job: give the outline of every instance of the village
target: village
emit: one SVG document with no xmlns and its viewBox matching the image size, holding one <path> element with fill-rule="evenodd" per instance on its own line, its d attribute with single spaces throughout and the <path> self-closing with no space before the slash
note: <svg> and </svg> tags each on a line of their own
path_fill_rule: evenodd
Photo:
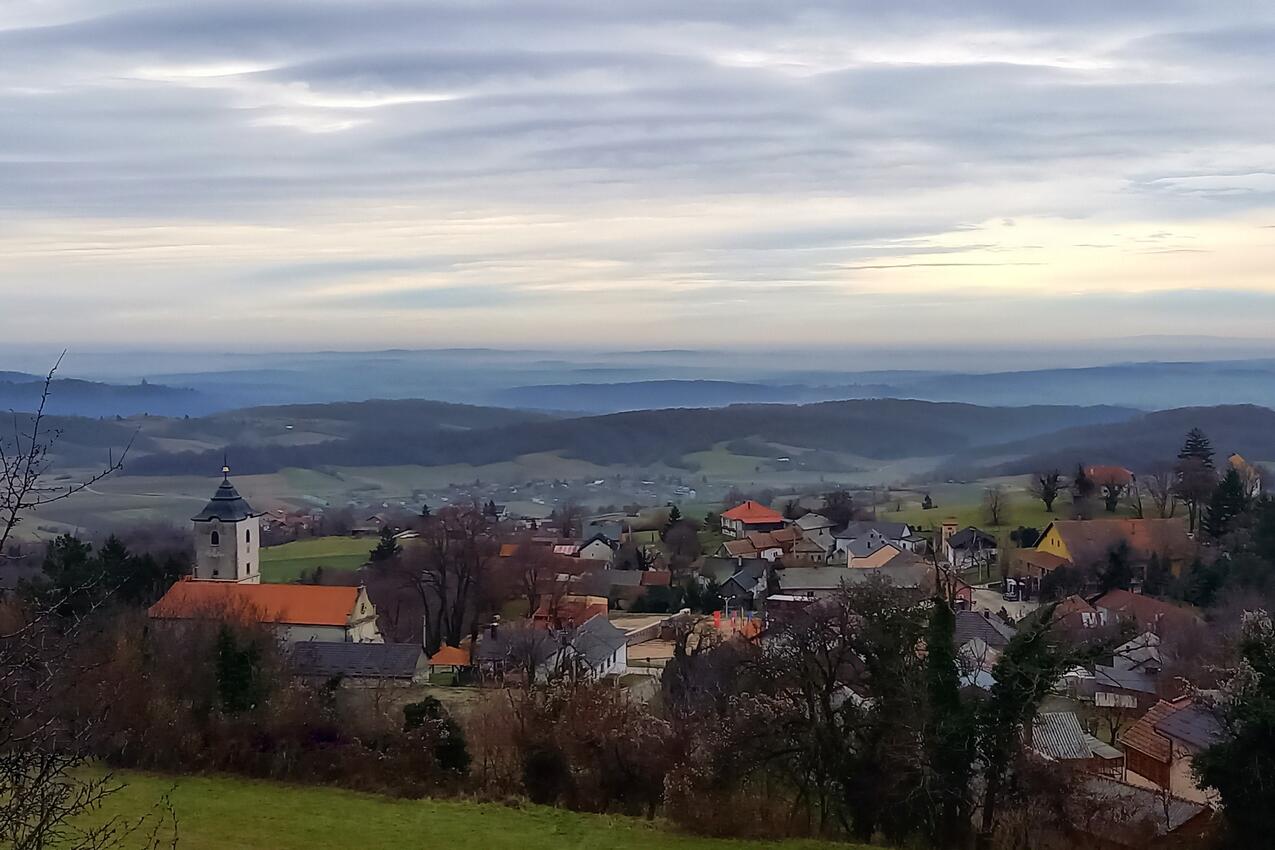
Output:
<svg viewBox="0 0 1275 850">
<path fill-rule="evenodd" d="M 939 514 L 928 526 L 874 519 L 842 491 L 810 496 L 774 507 L 748 498 L 698 520 L 685 519 L 673 502 L 654 512 L 592 514 L 574 504 L 546 519 L 518 518 L 493 501 L 404 516 L 373 515 L 351 533 L 369 544 L 367 563 L 355 570 L 328 570 L 291 584 L 262 582 L 262 525 L 280 519 L 258 512 L 236 491 L 227 467 L 212 499 L 193 519 L 193 570 L 170 587 L 147 611 L 155 626 L 243 615 L 273 630 L 298 681 L 336 686 L 353 695 L 398 691 L 400 703 L 426 694 L 448 705 L 471 705 L 489 694 L 566 680 L 607 685 L 643 702 L 659 701 L 669 663 L 699 648 L 736 645 L 760 648 L 787 635 L 785 628 L 836 607 L 852 589 L 888 588 L 912 605 L 950 605 L 959 689 L 968 700 L 987 701 L 996 689 L 1002 656 L 1020 631 L 1038 628 L 1043 615 L 1050 635 L 1068 647 L 1101 647 L 1059 672 L 1020 732 L 1032 759 L 1081 783 L 1119 815 L 1070 825 L 1103 846 L 1128 846 L 1121 831 L 1150 828 L 1158 847 L 1206 833 L 1215 820 L 1219 798 L 1192 770 L 1193 757 L 1219 740 L 1220 728 L 1191 675 L 1207 664 L 1204 611 L 1179 599 L 1164 598 L 1167 585 L 1223 557 L 1216 524 L 1206 533 L 1203 509 L 1186 516 L 1106 516 L 1100 505 L 1117 489 L 1127 498 L 1135 484 L 1135 473 L 1116 467 L 1081 467 L 1071 484 L 1074 507 L 1016 545 L 991 532 Z M 1232 454 L 1214 479 L 1240 482 L 1246 505 L 1261 498 L 1261 470 Z M 857 688 L 851 675 L 837 684 L 853 699 Z M 1054 473 L 1050 502 L 1068 486 Z"/>
</svg>

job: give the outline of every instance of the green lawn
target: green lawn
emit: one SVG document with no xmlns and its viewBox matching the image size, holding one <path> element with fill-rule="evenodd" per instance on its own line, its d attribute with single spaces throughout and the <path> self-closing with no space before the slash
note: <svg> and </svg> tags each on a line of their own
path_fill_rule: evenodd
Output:
<svg viewBox="0 0 1275 850">
<path fill-rule="evenodd" d="M 304 570 L 312 570 L 317 567 L 340 569 L 356 569 L 364 564 L 377 541 L 367 537 L 357 538 L 342 536 L 333 536 L 298 540 L 283 545 L 264 548 L 261 552 L 261 570 L 263 582 L 287 582 L 298 578 Z"/>
<path fill-rule="evenodd" d="M 95 820 L 117 815 L 134 819 L 150 810 L 167 793 L 175 813 L 181 850 L 317 850 L 443 848 L 450 850 L 569 850 L 591 848 L 614 850 L 760 850 L 764 847 L 781 847 L 787 850 L 853 850 L 851 845 L 809 841 L 751 842 L 706 839 L 676 833 L 664 825 L 633 818 L 579 814 L 553 808 L 429 800 L 402 800 L 319 787 L 297 786 L 233 778 L 172 777 L 128 773 L 120 776 L 128 787 L 107 799 Z"/>
</svg>

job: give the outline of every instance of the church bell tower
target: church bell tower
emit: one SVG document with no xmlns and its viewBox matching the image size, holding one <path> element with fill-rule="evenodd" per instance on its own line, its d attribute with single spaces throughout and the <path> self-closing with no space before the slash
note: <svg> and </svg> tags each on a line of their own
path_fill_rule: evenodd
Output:
<svg viewBox="0 0 1275 850">
<path fill-rule="evenodd" d="M 202 512 L 192 518 L 195 540 L 195 579 L 260 584 L 259 538 L 260 534 L 259 516 L 229 481 L 229 466 L 223 466 L 223 481 Z"/>
</svg>

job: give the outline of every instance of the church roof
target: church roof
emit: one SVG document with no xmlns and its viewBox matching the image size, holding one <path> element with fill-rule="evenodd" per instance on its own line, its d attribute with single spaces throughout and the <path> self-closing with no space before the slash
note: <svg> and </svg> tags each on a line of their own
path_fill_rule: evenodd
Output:
<svg viewBox="0 0 1275 850">
<path fill-rule="evenodd" d="M 361 589 L 355 587 L 339 586 L 278 584 L 241 584 L 228 581 L 184 579 L 175 583 L 148 611 L 150 618 L 170 620 L 205 619 L 223 619 L 236 616 L 264 623 L 299 625 L 346 626 L 353 620 Z"/>
<path fill-rule="evenodd" d="M 191 519 L 195 522 L 203 522 L 217 520 L 224 522 L 236 522 L 256 515 L 252 508 L 231 483 L 228 478 L 228 468 L 223 468 L 224 479 L 211 499 L 200 513 Z"/>
</svg>

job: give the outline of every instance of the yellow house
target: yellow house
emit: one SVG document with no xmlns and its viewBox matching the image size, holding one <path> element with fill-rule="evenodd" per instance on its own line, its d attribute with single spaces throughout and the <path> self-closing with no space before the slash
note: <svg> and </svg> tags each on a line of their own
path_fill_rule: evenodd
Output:
<svg viewBox="0 0 1275 850">
<path fill-rule="evenodd" d="M 1130 557 L 1134 562 L 1145 562 L 1156 556 L 1169 564 L 1175 575 L 1195 557 L 1196 548 L 1188 533 L 1185 519 L 1114 519 L 1058 520 L 1051 522 L 1034 548 L 1034 553 L 1042 553 L 1048 557 L 1035 559 L 1047 563 L 1055 562 L 1088 567 L 1106 560 L 1113 548 L 1123 543 L 1128 546 Z"/>
</svg>

